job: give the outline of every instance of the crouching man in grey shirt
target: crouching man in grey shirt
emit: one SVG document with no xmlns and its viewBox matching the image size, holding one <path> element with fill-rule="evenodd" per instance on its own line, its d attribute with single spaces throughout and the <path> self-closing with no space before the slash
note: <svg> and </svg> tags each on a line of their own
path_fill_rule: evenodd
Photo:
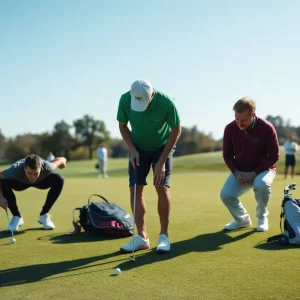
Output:
<svg viewBox="0 0 300 300">
<path fill-rule="evenodd" d="M 43 229 L 54 229 L 55 226 L 50 217 L 49 212 L 55 202 L 61 193 L 64 183 L 64 179 L 61 175 L 53 173 L 57 167 L 58 168 L 62 169 L 66 167 L 66 159 L 63 157 L 56 158 L 51 162 L 46 161 L 37 155 L 32 154 L 16 162 L 9 168 L 1 172 L 0 173 L 0 206 L 4 209 L 9 208 L 13 216 L 6 230 L 10 232 L 10 228 L 15 231 L 24 224 L 23 218 L 18 208 L 16 198 L 13 191 L 24 191 L 30 187 L 34 187 L 38 189 L 49 189 L 44 206 L 43 206 L 38 219 L 38 222 L 43 225 Z"/>
</svg>

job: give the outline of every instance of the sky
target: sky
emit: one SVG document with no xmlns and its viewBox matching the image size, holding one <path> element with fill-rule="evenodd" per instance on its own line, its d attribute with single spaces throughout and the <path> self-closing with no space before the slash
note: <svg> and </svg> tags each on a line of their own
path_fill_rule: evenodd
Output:
<svg viewBox="0 0 300 300">
<path fill-rule="evenodd" d="M 232 109 L 235 102 L 243 96 L 249 96 L 255 99 L 257 107 L 257 115 L 264 118 L 268 115 L 281 116 L 295 126 L 300 126 L 300 103 L 299 99 L 300 77 L 300 1 L 258 0 L 247 1 L 239 0 L 154 0 L 150 1 L 122 0 L 17 0 L 1 0 L 0 5 L 0 128 L 4 136 L 13 137 L 19 134 L 51 132 L 56 123 L 63 120 L 71 125 L 73 121 L 88 114 L 99 120 L 103 120 L 112 137 L 121 138 L 116 117 L 119 100 L 122 94 L 130 90 L 131 84 L 138 78 L 148 79 L 154 87 L 172 96 L 179 111 L 182 126 L 188 127 L 197 126 L 198 130 L 211 135 L 216 139 L 222 138 L 224 127 L 235 118 Z"/>
</svg>

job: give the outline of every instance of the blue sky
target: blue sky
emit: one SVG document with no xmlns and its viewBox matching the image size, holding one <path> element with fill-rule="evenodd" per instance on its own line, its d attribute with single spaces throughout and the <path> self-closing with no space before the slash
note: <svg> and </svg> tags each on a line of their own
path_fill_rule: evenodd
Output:
<svg viewBox="0 0 300 300">
<path fill-rule="evenodd" d="M 255 0 L 251 1 L 233 0 L 185 0 L 122 1 L 62 0 L 27 1 L 3 0 L 0 4 L 0 128 L 6 137 L 27 133 L 51 132 L 55 123 L 62 120 L 70 123 L 87 113 L 104 122 L 113 137 L 120 137 L 116 116 L 118 104 L 121 94 L 129 90 L 132 82 L 138 78 L 145 78 L 151 81 L 154 87 L 168 93 L 175 98 L 183 126 L 189 127 L 197 125 L 198 129 L 218 139 L 222 137 L 224 126 L 233 120 L 232 106 L 241 96 L 251 96 L 257 101 L 257 116 L 281 115 L 293 125 L 300 126 L 300 103 L 299 99 L 300 77 L 300 41 L 299 37 L 300 21 L 300 1 Z"/>
</svg>

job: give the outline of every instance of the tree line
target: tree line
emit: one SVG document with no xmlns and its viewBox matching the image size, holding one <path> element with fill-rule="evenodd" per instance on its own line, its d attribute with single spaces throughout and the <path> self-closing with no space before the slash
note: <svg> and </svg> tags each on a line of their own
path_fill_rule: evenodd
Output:
<svg viewBox="0 0 300 300">
<path fill-rule="evenodd" d="M 100 143 L 104 143 L 108 150 L 109 156 L 115 158 L 124 157 L 128 157 L 128 150 L 126 145 L 122 139 L 112 138 L 109 131 L 107 129 L 104 121 L 95 119 L 92 115 L 84 115 L 82 118 L 74 120 L 72 124 L 68 124 L 63 120 L 56 123 L 51 132 L 45 132 L 38 134 L 31 134 L 31 133 L 20 135 L 10 138 L 5 138 L 5 133 L 0 130 L 0 157 L 2 161 L 11 162 L 19 159 L 31 153 L 36 153 L 42 157 L 46 157 L 50 151 L 56 156 L 64 156 L 69 160 L 92 159 L 95 157 L 95 151 Z M 211 133 L 207 134 L 198 130 L 197 125 L 190 128 L 183 127 L 181 136 L 177 143 L 177 147 L 174 155 L 179 156 L 198 153 L 217 151 L 222 150 L 222 140 L 215 140 Z M 273 116 L 269 115 L 265 118 L 274 125 L 278 135 L 280 144 L 283 144 L 286 139 L 289 135 L 295 136 L 298 143 L 300 140 L 300 126 L 296 127 L 291 125 L 289 120 L 285 120 L 280 116 Z"/>
</svg>

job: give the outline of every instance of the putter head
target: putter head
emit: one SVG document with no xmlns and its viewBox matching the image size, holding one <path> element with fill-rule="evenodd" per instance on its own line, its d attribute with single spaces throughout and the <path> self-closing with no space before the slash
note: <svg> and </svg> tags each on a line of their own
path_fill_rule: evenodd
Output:
<svg viewBox="0 0 300 300">
<path fill-rule="evenodd" d="M 130 256 L 130 261 L 131 263 L 135 263 L 135 256 L 133 255 Z"/>
</svg>

